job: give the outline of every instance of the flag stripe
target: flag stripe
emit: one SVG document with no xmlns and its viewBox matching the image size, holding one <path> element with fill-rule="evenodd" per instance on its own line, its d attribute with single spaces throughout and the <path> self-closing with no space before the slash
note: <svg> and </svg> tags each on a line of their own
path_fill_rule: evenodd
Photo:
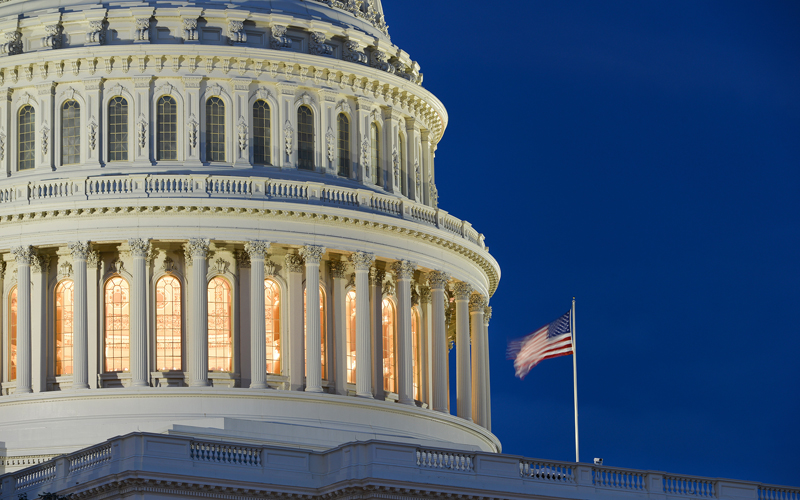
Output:
<svg viewBox="0 0 800 500">
<path fill-rule="evenodd" d="M 573 350 L 570 311 L 555 320 L 525 337 L 511 341 L 508 347 L 508 358 L 514 360 L 514 365 L 517 377 L 523 379 L 533 367 L 543 360 L 572 354 Z"/>
</svg>

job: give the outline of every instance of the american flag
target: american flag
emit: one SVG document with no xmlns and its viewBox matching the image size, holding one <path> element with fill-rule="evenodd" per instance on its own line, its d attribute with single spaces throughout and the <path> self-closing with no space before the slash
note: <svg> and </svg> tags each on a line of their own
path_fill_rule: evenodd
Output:
<svg viewBox="0 0 800 500">
<path fill-rule="evenodd" d="M 573 354 L 573 348 L 570 316 L 572 311 L 568 312 L 549 324 L 545 325 L 536 331 L 526 336 L 509 342 L 506 358 L 513 360 L 517 378 L 523 379 L 535 365 L 546 359 Z"/>
</svg>

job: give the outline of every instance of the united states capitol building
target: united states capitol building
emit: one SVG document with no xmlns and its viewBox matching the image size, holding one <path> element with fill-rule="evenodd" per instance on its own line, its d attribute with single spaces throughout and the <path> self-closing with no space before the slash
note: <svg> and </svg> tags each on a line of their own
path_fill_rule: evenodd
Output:
<svg viewBox="0 0 800 500">
<path fill-rule="evenodd" d="M 424 88 L 419 62 L 392 43 L 380 0 L 187 0 L 183 1 L 1 0 L 0 9 L 0 215 L 0 500 L 32 499 L 47 492 L 79 498 L 329 498 L 466 498 L 751 499 L 798 500 L 800 489 L 740 481 L 535 459 L 502 454 L 501 444 L 492 432 L 488 344 L 491 299 L 501 274 L 479 231 L 438 206 L 435 152 L 449 119 L 443 104 Z M 455 349 L 455 379 L 449 377 L 449 350 Z"/>
</svg>

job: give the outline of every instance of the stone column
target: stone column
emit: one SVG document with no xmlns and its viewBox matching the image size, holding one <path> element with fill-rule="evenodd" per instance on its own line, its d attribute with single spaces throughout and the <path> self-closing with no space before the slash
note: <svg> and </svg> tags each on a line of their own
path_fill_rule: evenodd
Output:
<svg viewBox="0 0 800 500">
<path fill-rule="evenodd" d="M 418 149 L 418 145 L 420 141 L 420 130 L 415 118 L 409 117 L 405 119 L 407 135 L 406 146 L 407 149 L 406 156 L 408 187 L 408 197 L 411 199 L 421 203 L 422 183 L 422 167 L 421 160 Z"/>
<path fill-rule="evenodd" d="M 355 267 L 356 297 L 356 396 L 367 398 L 373 398 L 371 385 L 372 377 L 372 368 L 371 357 L 369 297 L 368 293 L 369 283 L 369 271 L 374 258 L 374 254 L 359 251 L 352 254 L 351 259 Z"/>
<path fill-rule="evenodd" d="M 484 296 L 478 293 L 473 293 L 470 298 L 469 304 L 472 356 L 472 414 L 476 424 L 486 427 L 487 422 L 485 402 L 486 398 L 485 368 L 484 315 L 484 310 L 486 303 Z"/>
<path fill-rule="evenodd" d="M 385 396 L 383 372 L 384 372 L 383 357 L 383 336 L 382 313 L 382 286 L 385 276 L 385 272 L 374 267 L 370 269 L 369 277 L 370 289 L 369 295 L 370 297 L 370 314 L 372 358 L 372 383 L 373 397 L 380 400 L 384 400 Z"/>
<path fill-rule="evenodd" d="M 32 246 L 21 246 L 12 249 L 17 265 L 17 376 L 15 394 L 32 393 L 31 340 L 31 279 L 30 268 L 33 257 Z"/>
<path fill-rule="evenodd" d="M 458 282 L 454 286 L 456 310 L 456 322 L 457 398 L 457 415 L 462 418 L 472 422 L 471 381 L 470 350 L 469 323 L 469 316 L 468 303 L 472 289 L 468 283 Z"/>
<path fill-rule="evenodd" d="M 274 165 L 285 169 L 296 168 L 295 153 L 297 146 L 297 138 L 296 123 L 297 115 L 294 108 L 295 95 L 298 89 L 298 85 L 288 82 L 281 82 L 277 84 L 279 96 L 277 97 L 279 110 L 274 111 L 276 118 L 275 123 L 272 127 L 277 127 L 276 134 L 278 145 L 278 156 L 273 159 Z"/>
<path fill-rule="evenodd" d="M 422 180 L 422 190 L 421 199 L 417 200 L 429 206 L 433 206 L 430 197 L 431 165 L 431 148 L 428 130 L 421 130 L 420 134 L 421 140 L 421 157 L 420 159 Z"/>
<path fill-rule="evenodd" d="M 486 395 L 485 399 L 486 423 L 485 427 L 491 432 L 491 396 L 490 373 L 489 351 L 488 334 L 488 328 L 490 320 L 492 316 L 492 309 L 489 305 L 484 308 L 484 334 L 483 339 L 485 343 L 484 348 L 484 363 L 485 379 Z"/>
<path fill-rule="evenodd" d="M 414 405 L 413 382 L 413 356 L 411 304 L 411 292 L 410 285 L 417 265 L 407 260 L 401 260 L 393 264 L 392 269 L 396 280 L 398 332 L 398 394 L 399 402 L 403 404 Z"/>
<path fill-rule="evenodd" d="M 88 333 L 87 337 L 88 341 L 88 380 L 89 388 L 94 389 L 98 388 L 98 376 L 100 369 L 98 365 L 99 361 L 100 338 L 99 337 L 99 319 L 98 308 L 99 304 L 98 295 L 98 271 L 101 266 L 100 257 L 98 251 L 90 251 L 87 256 L 87 316 L 88 322 L 87 327 Z"/>
<path fill-rule="evenodd" d="M 266 329 L 265 306 L 265 261 L 269 243 L 264 241 L 252 241 L 245 244 L 244 250 L 249 254 L 250 262 L 250 327 L 251 389 L 267 389 L 266 368 Z"/>
<path fill-rule="evenodd" d="M 323 246 L 306 245 L 299 250 L 305 262 L 306 282 L 306 342 L 305 346 L 306 358 L 306 392 L 322 392 L 321 341 L 320 308 L 319 279 L 319 263 L 325 250 Z"/>
<path fill-rule="evenodd" d="M 54 170 L 53 157 L 54 120 L 53 119 L 54 113 L 55 83 L 44 83 L 36 86 L 38 96 L 39 108 L 36 115 L 36 146 L 38 150 L 36 153 L 36 170 L 43 171 L 50 171 Z"/>
<path fill-rule="evenodd" d="M 424 347 L 424 353 L 420 370 L 423 375 L 421 379 L 424 389 L 422 392 L 423 401 L 427 404 L 429 408 L 432 408 L 432 390 L 433 381 L 432 358 L 433 349 L 432 340 L 433 334 L 431 316 L 431 288 L 423 285 L 420 289 L 420 307 L 421 311 L 420 326 L 422 333 L 420 341 Z"/>
<path fill-rule="evenodd" d="M 303 288 L 302 279 L 303 263 L 300 256 L 293 254 L 288 254 L 285 258 L 285 262 L 288 273 L 288 308 L 289 356 L 289 368 L 290 390 L 299 391 L 303 389 L 304 381 L 304 350 L 303 346 L 304 336 L 303 297 Z"/>
<path fill-rule="evenodd" d="M 189 289 L 189 296 L 188 311 L 191 316 L 189 338 L 189 350 L 187 358 L 187 366 L 189 373 L 189 387 L 204 387 L 208 385 L 208 308 L 207 259 L 209 247 L 209 239 L 189 239 L 186 250 L 191 260 L 191 285 Z"/>
<path fill-rule="evenodd" d="M 31 341 L 30 345 L 31 359 L 31 386 L 34 393 L 46 392 L 48 369 L 48 336 L 47 320 L 48 300 L 47 287 L 50 256 L 43 254 L 34 254 L 31 263 L 32 276 L 31 303 Z"/>
<path fill-rule="evenodd" d="M 370 165 L 371 159 L 371 154 L 369 149 L 370 141 L 370 130 L 371 122 L 370 113 L 374 104 L 372 100 L 361 97 L 356 97 L 356 104 L 357 113 L 352 125 L 352 130 L 357 138 L 357 146 L 351 154 L 357 158 L 356 162 L 358 171 L 356 179 L 365 184 L 374 185 L 372 181 L 373 168 L 374 170 L 380 166 Z M 376 172 L 380 172 L 379 168 Z"/>
<path fill-rule="evenodd" d="M 87 260 L 90 250 L 89 242 L 77 241 L 68 245 L 72 257 L 74 286 L 73 313 L 73 377 L 72 390 L 89 389 L 88 366 L 88 298 L 87 275 Z"/>
<path fill-rule="evenodd" d="M 448 376 L 448 361 L 447 356 L 448 350 L 447 345 L 445 319 L 445 296 L 444 291 L 449 277 L 446 273 L 439 271 L 433 271 L 428 275 L 428 280 L 431 291 L 432 313 L 432 364 L 433 368 L 432 393 L 433 410 L 443 412 L 448 412 Z"/>
<path fill-rule="evenodd" d="M 132 275 L 130 295 L 130 357 L 131 387 L 149 387 L 149 373 L 147 359 L 148 322 L 147 317 L 147 283 L 146 260 L 149 250 L 149 242 L 141 239 L 129 239 L 128 243 L 132 258 Z"/>
<path fill-rule="evenodd" d="M 334 377 L 336 394 L 343 395 L 347 395 L 347 380 L 346 323 L 347 319 L 346 300 L 346 266 L 344 262 L 336 261 L 330 262 L 330 272 L 333 282 L 333 327 L 332 329 L 334 337 Z"/>
</svg>

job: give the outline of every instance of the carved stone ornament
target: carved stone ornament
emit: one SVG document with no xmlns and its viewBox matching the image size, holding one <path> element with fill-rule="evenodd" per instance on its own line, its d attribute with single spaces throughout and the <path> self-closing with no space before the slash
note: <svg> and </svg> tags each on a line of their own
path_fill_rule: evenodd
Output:
<svg viewBox="0 0 800 500">
<path fill-rule="evenodd" d="M 58 267 L 58 273 L 59 277 L 67 277 L 72 275 L 73 273 L 73 269 L 72 265 L 68 262 L 64 261 Z"/>
<path fill-rule="evenodd" d="M 276 264 L 270 260 L 266 258 L 264 268 L 265 276 L 269 277 L 270 276 L 275 276 L 276 274 Z"/>
<path fill-rule="evenodd" d="M 61 48 L 62 40 L 62 28 L 60 24 L 53 24 L 45 26 L 46 36 L 42 38 L 42 46 L 47 47 L 53 49 L 57 49 Z"/>
<path fill-rule="evenodd" d="M 375 286 L 381 286 L 385 280 L 386 272 L 371 266 L 369 274 L 369 281 L 370 285 Z"/>
<path fill-rule="evenodd" d="M 238 44 L 244 44 L 247 40 L 247 36 L 244 27 L 243 21 L 230 20 L 228 24 L 228 35 L 229 43 L 233 45 Z"/>
<path fill-rule="evenodd" d="M 22 33 L 15 30 L 13 31 L 5 32 L 4 35 L 5 42 L 0 47 L 0 53 L 7 55 L 16 55 L 22 53 L 23 44 L 22 43 Z"/>
<path fill-rule="evenodd" d="M 428 178 L 429 186 L 430 205 L 434 208 L 438 208 L 438 191 L 434 183 L 430 174 L 429 174 Z"/>
<path fill-rule="evenodd" d="M 238 250 L 234 252 L 234 256 L 238 270 L 245 269 L 249 269 L 251 266 L 251 262 L 249 254 L 245 251 L 240 251 Z"/>
<path fill-rule="evenodd" d="M 325 43 L 326 37 L 325 33 L 321 32 L 311 32 L 311 40 L 310 53 L 315 55 L 324 56 L 328 56 L 332 55 L 334 50 L 333 46 Z"/>
<path fill-rule="evenodd" d="M 396 279 L 409 279 L 413 278 L 414 273 L 416 269 L 416 264 L 410 261 L 406 260 L 401 260 L 392 264 L 392 271 L 394 274 Z"/>
<path fill-rule="evenodd" d="M 361 161 L 363 166 L 364 164 L 366 178 L 369 179 L 370 177 L 371 145 L 370 139 L 367 137 L 365 137 L 361 145 Z"/>
<path fill-rule="evenodd" d="M 301 273 L 303 270 L 303 262 L 300 256 L 295 254 L 287 254 L 285 257 L 285 261 L 286 267 L 288 272 L 293 273 Z"/>
<path fill-rule="evenodd" d="M 34 273 L 40 273 L 47 274 L 48 270 L 49 270 L 50 256 L 41 254 L 33 254 L 31 261 L 31 268 Z"/>
<path fill-rule="evenodd" d="M 431 303 L 431 288 L 426 286 L 422 286 L 421 288 L 420 286 L 420 302 L 424 304 Z"/>
<path fill-rule="evenodd" d="M 87 267 L 90 268 L 95 269 L 99 267 L 100 261 L 100 254 L 96 251 L 90 251 L 87 257 Z"/>
<path fill-rule="evenodd" d="M 196 18 L 183 18 L 183 37 L 184 41 L 194 41 L 198 40 L 197 27 L 198 22 Z"/>
<path fill-rule="evenodd" d="M 90 242 L 86 241 L 78 241 L 74 242 L 70 242 L 68 245 L 68 248 L 73 259 L 76 260 L 86 260 L 91 250 Z"/>
<path fill-rule="evenodd" d="M 148 256 L 149 248 L 149 244 L 147 241 L 140 239 L 129 239 L 128 242 L 129 248 L 132 256 L 141 258 L 145 258 Z"/>
<path fill-rule="evenodd" d="M 41 132 L 41 150 L 43 158 L 48 154 L 49 138 L 49 134 L 50 130 L 45 123 L 40 132 Z"/>
<path fill-rule="evenodd" d="M 109 269 L 112 273 L 119 274 L 122 272 L 124 265 L 123 261 L 119 258 L 115 258 L 111 263 Z"/>
<path fill-rule="evenodd" d="M 0 130 L 0 161 L 2 161 L 5 159 L 6 137 L 4 131 Z"/>
<path fill-rule="evenodd" d="M 325 251 L 325 247 L 321 246 L 310 245 L 306 245 L 300 249 L 300 254 L 307 263 L 314 264 L 319 264 L 320 261 Z"/>
<path fill-rule="evenodd" d="M 137 124 L 137 135 L 139 147 L 143 149 L 147 147 L 148 124 L 144 115 L 141 115 Z"/>
<path fill-rule="evenodd" d="M 193 238 L 186 244 L 186 248 L 193 259 L 194 257 L 201 258 L 206 258 L 209 250 L 209 239 Z"/>
<path fill-rule="evenodd" d="M 356 271 L 368 271 L 371 265 L 374 260 L 374 254 L 361 251 L 357 251 L 351 255 L 350 259 L 354 266 Z"/>
<path fill-rule="evenodd" d="M 415 162 L 414 166 L 415 170 L 415 177 L 416 193 L 420 193 L 422 185 L 421 172 L 420 164 L 418 159 L 416 159 Z"/>
<path fill-rule="evenodd" d="M 370 61 L 370 66 L 377 69 L 393 74 L 395 73 L 395 67 L 387 62 L 387 55 L 383 52 L 377 49 L 372 51 Z"/>
<path fill-rule="evenodd" d="M 174 261 L 168 256 L 167 255 L 162 263 L 161 270 L 166 273 L 172 273 L 174 270 Z"/>
<path fill-rule="evenodd" d="M 241 117 L 237 129 L 238 133 L 238 137 L 239 147 L 242 152 L 246 152 L 248 145 L 248 127 L 244 117 Z"/>
<path fill-rule="evenodd" d="M 392 154 L 392 158 L 394 178 L 394 185 L 399 187 L 400 183 L 400 160 L 399 153 L 395 147 Z"/>
<path fill-rule="evenodd" d="M 217 258 L 215 261 L 215 270 L 217 274 L 224 274 L 228 272 L 228 269 L 230 265 L 230 263 L 226 260 L 222 258 Z"/>
<path fill-rule="evenodd" d="M 395 296 L 396 298 L 396 289 L 395 282 L 391 280 L 387 280 L 387 281 L 383 283 L 382 290 L 383 293 L 390 296 Z"/>
<path fill-rule="evenodd" d="M 197 146 L 198 128 L 198 123 L 194 115 L 191 115 L 188 125 L 188 138 L 190 147 L 194 150 Z"/>
<path fill-rule="evenodd" d="M 19 246 L 12 249 L 12 253 L 18 265 L 30 265 L 32 261 L 34 253 L 33 252 L 33 248 L 30 246 Z"/>
<path fill-rule="evenodd" d="M 285 152 L 287 156 L 287 159 L 291 159 L 292 152 L 293 148 L 293 130 L 290 122 L 287 118 L 284 128 Z"/>
<path fill-rule="evenodd" d="M 287 31 L 287 27 L 283 25 L 273 25 L 271 28 L 270 44 L 270 48 L 280 50 L 287 48 L 291 48 L 292 44 L 292 40 L 289 37 L 285 36 Z"/>
<path fill-rule="evenodd" d="M 244 244 L 244 251 L 248 254 L 251 261 L 254 259 L 259 259 L 263 260 L 266 259 L 270 243 L 266 241 L 251 241 Z"/>
<path fill-rule="evenodd" d="M 95 151 L 97 146 L 97 136 L 98 126 L 96 122 L 92 119 L 87 128 L 88 134 L 88 141 L 89 147 L 91 151 Z"/>
<path fill-rule="evenodd" d="M 469 308 L 470 312 L 478 312 L 483 313 L 487 302 L 484 296 L 476 292 L 471 294 L 469 301 Z"/>
<path fill-rule="evenodd" d="M 105 42 L 105 24 L 103 20 L 92 20 L 94 21 L 89 21 L 87 29 L 86 38 L 86 43 L 94 45 L 103 45 Z"/>
<path fill-rule="evenodd" d="M 332 128 L 329 127 L 326 135 L 327 151 L 328 160 L 332 163 L 335 159 L 336 155 L 336 137 Z"/>
<path fill-rule="evenodd" d="M 488 326 L 492 316 L 492 307 L 490 306 L 485 306 L 484 309 L 484 324 Z"/>
<path fill-rule="evenodd" d="M 450 277 L 447 273 L 440 271 L 433 271 L 428 274 L 428 283 L 431 289 L 435 289 L 444 290 Z"/>
<path fill-rule="evenodd" d="M 150 38 L 150 18 L 137 18 L 136 21 L 135 41 L 142 42 L 149 42 Z"/>
<path fill-rule="evenodd" d="M 456 300 L 463 301 L 469 300 L 473 289 L 468 283 L 462 282 L 455 282 L 453 289 L 456 299 Z"/>
<path fill-rule="evenodd" d="M 346 279 L 346 263 L 339 261 L 331 261 L 329 264 L 331 277 L 337 279 Z"/>
<path fill-rule="evenodd" d="M 359 42 L 355 40 L 350 40 L 345 43 L 344 59 L 347 61 L 362 64 L 367 64 L 368 60 L 367 56 L 364 52 Z"/>
<path fill-rule="evenodd" d="M 420 302 L 420 296 L 418 292 L 412 288 L 411 299 L 412 306 L 418 305 Z"/>
<path fill-rule="evenodd" d="M 259 87 L 251 93 L 251 97 L 255 97 L 258 100 L 262 100 L 267 101 L 272 95 L 269 89 L 263 87 Z"/>
</svg>

